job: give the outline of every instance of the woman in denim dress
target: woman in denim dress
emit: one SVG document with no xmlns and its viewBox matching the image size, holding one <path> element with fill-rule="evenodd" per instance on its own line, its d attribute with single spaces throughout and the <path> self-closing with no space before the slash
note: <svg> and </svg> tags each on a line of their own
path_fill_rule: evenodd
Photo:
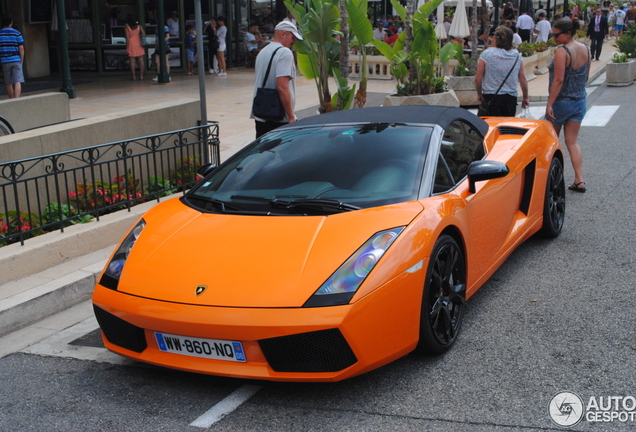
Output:
<svg viewBox="0 0 636 432">
<path fill-rule="evenodd" d="M 563 127 L 565 143 L 568 149 L 575 176 L 573 184 L 567 186 L 569 190 L 582 193 L 586 191 L 586 185 L 583 178 L 582 163 L 582 153 L 578 143 L 578 136 L 582 120 L 586 112 L 586 85 L 589 75 L 590 53 L 586 46 L 574 40 L 574 36 L 580 25 L 578 20 L 559 19 L 553 26 L 552 30 L 555 41 L 559 44 L 556 50 L 553 61 L 549 66 L 549 97 L 546 109 L 546 119 L 550 121 L 558 136 Z"/>
</svg>

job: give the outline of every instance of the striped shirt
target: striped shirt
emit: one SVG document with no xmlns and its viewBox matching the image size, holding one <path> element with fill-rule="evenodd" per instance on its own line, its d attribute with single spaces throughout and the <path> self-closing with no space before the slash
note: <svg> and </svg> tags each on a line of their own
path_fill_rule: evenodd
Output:
<svg viewBox="0 0 636 432">
<path fill-rule="evenodd" d="M 19 46 L 24 45 L 24 40 L 20 32 L 10 27 L 6 27 L 1 29 L 0 30 L 0 63 L 4 64 L 6 63 L 21 62 Z"/>
</svg>

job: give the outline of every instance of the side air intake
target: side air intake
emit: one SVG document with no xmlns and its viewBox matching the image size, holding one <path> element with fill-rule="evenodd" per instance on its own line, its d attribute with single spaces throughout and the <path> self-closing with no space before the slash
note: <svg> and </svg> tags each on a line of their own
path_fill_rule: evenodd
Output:
<svg viewBox="0 0 636 432">
<path fill-rule="evenodd" d="M 522 136 L 526 134 L 528 131 L 528 129 L 516 127 L 508 126 L 499 126 L 497 128 L 501 136 L 502 135 L 518 135 Z"/>
<path fill-rule="evenodd" d="M 534 181 L 536 169 L 536 160 L 532 160 L 524 169 L 524 181 L 521 199 L 520 203 L 519 210 L 527 216 L 532 196 L 532 193 L 534 185 Z"/>
</svg>

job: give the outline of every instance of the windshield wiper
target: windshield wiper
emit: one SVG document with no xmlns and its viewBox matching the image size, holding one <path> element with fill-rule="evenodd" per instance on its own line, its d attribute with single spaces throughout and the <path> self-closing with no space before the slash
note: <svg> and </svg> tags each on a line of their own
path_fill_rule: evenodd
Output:
<svg viewBox="0 0 636 432">
<path fill-rule="evenodd" d="M 276 200 L 277 204 L 283 205 L 289 209 L 299 208 L 341 212 L 360 210 L 361 207 L 341 202 L 342 201 L 327 199 L 295 199 L 287 202 Z"/>
<path fill-rule="evenodd" d="M 233 195 L 229 198 L 233 200 L 235 199 L 240 200 L 254 201 L 261 202 L 265 202 L 269 203 L 272 199 L 268 198 L 256 196 L 240 195 Z"/>
<path fill-rule="evenodd" d="M 243 208 L 234 204 L 230 203 L 214 198 L 207 197 L 202 195 L 195 194 L 191 194 L 185 197 L 191 199 L 201 200 L 205 202 L 209 203 L 221 209 L 221 211 L 225 212 L 229 209 L 234 210 L 241 211 L 245 210 Z"/>
<path fill-rule="evenodd" d="M 230 199 L 247 200 L 269 203 L 273 207 L 280 207 L 288 209 L 299 209 L 320 210 L 330 212 L 341 212 L 359 210 L 362 208 L 336 200 L 331 199 L 305 198 L 301 198 L 289 200 L 283 200 L 279 198 L 272 199 L 263 197 L 242 195 L 233 195 Z"/>
</svg>

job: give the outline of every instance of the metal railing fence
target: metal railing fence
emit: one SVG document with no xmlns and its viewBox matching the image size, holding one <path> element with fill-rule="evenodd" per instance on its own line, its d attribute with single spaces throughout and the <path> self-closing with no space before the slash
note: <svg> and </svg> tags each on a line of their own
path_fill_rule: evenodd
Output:
<svg viewBox="0 0 636 432">
<path fill-rule="evenodd" d="M 140 203 L 159 199 L 163 196 L 190 188 L 196 180 L 196 171 L 199 166 L 210 161 L 219 165 L 220 159 L 218 122 L 210 122 L 205 125 L 117 142 L 82 148 L 15 161 L 0 163 L 0 246 L 18 242 L 24 244 L 25 239 L 50 231 L 61 230 L 70 225 L 87 221 L 117 210 L 130 208 Z"/>
</svg>

